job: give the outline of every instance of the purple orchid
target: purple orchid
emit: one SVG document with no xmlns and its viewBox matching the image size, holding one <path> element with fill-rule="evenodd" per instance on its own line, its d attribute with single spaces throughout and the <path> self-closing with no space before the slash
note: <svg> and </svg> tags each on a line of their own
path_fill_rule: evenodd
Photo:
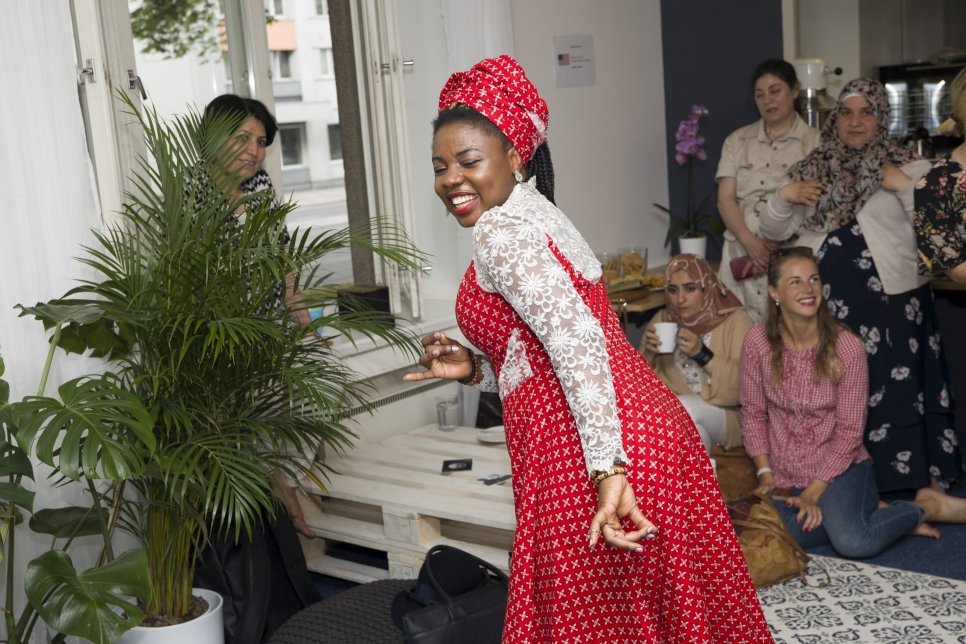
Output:
<svg viewBox="0 0 966 644">
<path fill-rule="evenodd" d="M 666 207 L 659 204 L 653 204 L 669 215 L 670 219 L 665 245 L 669 246 L 674 235 L 678 233 L 685 237 L 694 237 L 707 231 L 720 232 L 718 222 L 709 214 L 702 211 L 707 201 L 707 197 L 695 208 L 693 159 L 704 161 L 709 157 L 703 147 L 706 139 L 699 134 L 699 120 L 710 113 L 704 105 L 694 104 L 688 116 L 681 121 L 675 135 L 676 142 L 674 158 L 679 165 L 687 167 L 687 207 L 685 213 L 676 215 Z"/>
<path fill-rule="evenodd" d="M 680 122 L 675 138 L 678 142 L 675 147 L 675 159 L 679 165 L 685 165 L 691 156 L 703 161 L 707 159 L 707 152 L 701 147 L 706 140 L 698 134 L 699 126 L 698 122 L 701 117 L 708 115 L 708 111 L 703 105 L 695 104 L 691 109 L 689 116 Z"/>
</svg>

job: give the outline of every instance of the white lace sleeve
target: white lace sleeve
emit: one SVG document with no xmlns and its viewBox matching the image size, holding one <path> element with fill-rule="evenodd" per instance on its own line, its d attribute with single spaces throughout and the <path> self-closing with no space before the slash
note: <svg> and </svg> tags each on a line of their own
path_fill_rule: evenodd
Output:
<svg viewBox="0 0 966 644">
<path fill-rule="evenodd" d="M 494 393 L 498 391 L 498 384 L 491 364 L 488 359 L 484 358 L 480 363 L 482 376 L 479 382 L 471 385 L 466 385 L 484 392 L 492 392 Z"/>
<path fill-rule="evenodd" d="M 549 248 L 547 236 L 534 226 L 505 217 L 493 218 L 482 217 L 476 224 L 474 233 L 477 269 L 484 281 L 506 299 L 540 340 L 550 359 L 576 422 L 588 471 L 607 469 L 617 461 L 628 462 L 622 444 L 621 424 L 617 413 L 615 393 L 602 328 L 576 290 L 562 265 Z"/>
</svg>

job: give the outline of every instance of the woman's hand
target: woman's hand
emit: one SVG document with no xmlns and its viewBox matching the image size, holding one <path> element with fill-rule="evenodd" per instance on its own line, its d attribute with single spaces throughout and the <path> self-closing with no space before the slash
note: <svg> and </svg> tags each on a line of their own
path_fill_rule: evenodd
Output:
<svg viewBox="0 0 966 644">
<path fill-rule="evenodd" d="M 657 528 L 645 518 L 641 510 L 637 507 L 636 498 L 625 475 L 612 475 L 602 480 L 598 487 L 598 509 L 591 521 L 589 531 L 589 544 L 593 548 L 602 536 L 607 544 L 616 548 L 639 552 L 644 552 L 639 542 L 643 540 L 651 540 L 657 537 Z M 638 528 L 630 532 L 625 532 L 622 523 L 623 518 L 631 522 Z"/>
<path fill-rule="evenodd" d="M 779 197 L 788 203 L 799 204 L 807 206 L 814 206 L 817 204 L 822 192 L 822 188 L 821 183 L 817 180 L 795 182 L 783 186 L 778 192 Z"/>
<path fill-rule="evenodd" d="M 786 502 L 789 507 L 796 507 L 798 511 L 796 518 L 806 533 L 816 529 L 822 525 L 823 518 L 821 509 L 818 504 L 819 499 L 829 485 L 823 481 L 816 479 L 811 482 L 802 492 L 799 496 L 790 497 Z"/>
<path fill-rule="evenodd" d="M 886 164 L 882 166 L 883 175 L 881 184 L 883 188 L 892 192 L 900 192 L 908 188 L 912 181 L 911 177 L 898 167 L 890 164 Z"/>
<path fill-rule="evenodd" d="M 435 378 L 457 380 L 468 377 L 473 371 L 472 353 L 461 344 L 447 337 L 441 332 L 436 332 L 430 335 L 423 337 L 421 341 L 425 351 L 419 360 L 419 364 L 424 367 L 425 371 L 411 373 L 404 375 L 403 379 L 407 381 L 417 381 Z"/>
<path fill-rule="evenodd" d="M 645 331 L 645 350 L 650 353 L 659 353 L 659 348 L 660 342 L 656 332 L 653 326 L 649 326 Z"/>
<path fill-rule="evenodd" d="M 753 490 L 753 494 L 764 496 L 769 496 L 774 490 L 775 486 L 773 476 L 769 471 L 761 475 L 758 479 L 758 486 Z"/>
<path fill-rule="evenodd" d="M 767 270 L 771 253 L 781 244 L 777 241 L 767 240 L 749 232 L 747 236 L 739 241 L 742 245 L 751 259 L 754 269 L 753 276 L 764 274 Z"/>
<path fill-rule="evenodd" d="M 309 538 L 314 538 L 317 536 L 306 521 L 299 502 L 296 489 L 288 484 L 280 470 L 276 470 L 272 476 L 272 482 L 277 494 L 282 497 L 285 502 L 289 517 L 295 529 L 301 534 Z"/>
<path fill-rule="evenodd" d="M 285 286 L 285 295 L 286 305 L 290 313 L 290 319 L 296 324 L 303 326 L 310 325 L 312 321 L 301 291 L 297 289 L 295 274 L 291 272 L 286 275 Z"/>
<path fill-rule="evenodd" d="M 703 345 L 702 339 L 692 331 L 683 327 L 679 326 L 677 337 L 677 348 L 688 357 L 692 357 L 698 353 Z"/>
</svg>

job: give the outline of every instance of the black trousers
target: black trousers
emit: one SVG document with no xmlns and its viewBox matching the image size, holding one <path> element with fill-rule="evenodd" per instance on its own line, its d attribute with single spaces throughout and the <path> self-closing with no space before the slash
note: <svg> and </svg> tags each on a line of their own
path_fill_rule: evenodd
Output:
<svg viewBox="0 0 966 644">
<path fill-rule="evenodd" d="M 224 598 L 224 627 L 226 644 L 260 644 L 293 614 L 322 599 L 307 573 L 305 561 L 297 535 L 284 507 L 279 507 L 274 521 L 266 517 L 261 527 L 248 539 L 243 536 L 237 544 L 230 536 L 215 534 L 200 555 L 195 575 L 195 586 L 219 592 Z"/>
</svg>

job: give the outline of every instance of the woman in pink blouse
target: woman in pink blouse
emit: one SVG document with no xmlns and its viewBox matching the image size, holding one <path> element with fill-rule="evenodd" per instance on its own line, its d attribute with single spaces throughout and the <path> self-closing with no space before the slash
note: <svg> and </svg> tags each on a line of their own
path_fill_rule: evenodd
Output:
<svg viewBox="0 0 966 644">
<path fill-rule="evenodd" d="M 745 447 L 756 465 L 759 482 L 756 493 L 771 495 L 795 538 L 806 548 L 830 543 L 843 557 L 871 557 L 908 533 L 939 538 L 939 532 L 925 521 L 966 523 L 966 500 L 943 494 L 927 487 L 918 491 L 914 501 L 880 502 L 870 455 L 863 444 L 868 392 L 867 361 L 863 342 L 833 318 L 823 300 L 818 266 L 810 248 L 796 247 L 774 251 L 768 268 L 768 293 L 772 303 L 766 321 L 757 324 L 748 332 L 742 349 L 740 393 Z"/>
</svg>

